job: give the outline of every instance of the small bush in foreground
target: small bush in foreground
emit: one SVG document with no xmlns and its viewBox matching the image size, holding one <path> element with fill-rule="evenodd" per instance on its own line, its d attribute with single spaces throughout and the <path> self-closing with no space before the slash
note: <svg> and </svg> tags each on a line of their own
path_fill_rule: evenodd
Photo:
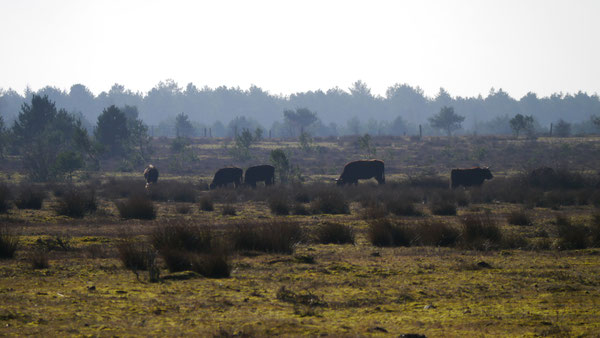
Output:
<svg viewBox="0 0 600 338">
<path fill-rule="evenodd" d="M 27 185 L 20 188 L 16 199 L 15 200 L 15 205 L 20 209 L 33 209 L 38 210 L 42 208 L 42 203 L 46 196 L 46 192 L 39 188 L 37 188 L 31 185 Z"/>
<path fill-rule="evenodd" d="M 238 224 L 231 234 L 231 238 L 234 248 L 238 250 L 260 251 L 270 253 L 280 253 L 289 254 L 293 253 L 295 246 L 301 241 L 303 236 L 302 231 L 298 223 L 274 220 L 272 221 L 264 222 L 242 223 Z"/>
<path fill-rule="evenodd" d="M 414 242 L 416 235 L 414 229 L 399 223 L 394 223 L 390 220 L 385 218 L 374 220 L 369 222 L 368 232 L 367 234 L 370 242 L 376 246 L 409 246 Z"/>
<path fill-rule="evenodd" d="M 467 247 L 481 250 L 490 249 L 498 245 L 502 239 L 502 233 L 500 228 L 497 224 L 491 217 L 489 214 L 478 215 L 478 214 L 466 215 L 461 221 L 462 225 L 462 239 Z"/>
<path fill-rule="evenodd" d="M 117 208 L 119 212 L 120 217 L 126 219 L 154 219 L 156 216 L 156 211 L 153 202 L 149 199 L 143 195 L 132 195 L 124 201 L 115 202 Z"/>
<path fill-rule="evenodd" d="M 9 228 L 5 226 L 0 229 L 0 259 L 9 259 L 14 257 L 14 253 L 18 248 L 20 239 L 18 235 L 17 235 L 12 231 L 8 229 Z"/>
<path fill-rule="evenodd" d="M 563 216 L 558 215 L 555 222 L 557 227 L 558 233 L 558 248 L 562 250 L 583 249 L 587 247 L 589 230 L 585 225 L 581 224 L 572 224 L 571 220 Z"/>
<path fill-rule="evenodd" d="M 154 229 L 150 235 L 151 242 L 155 249 L 161 252 L 165 250 L 172 250 L 198 252 L 202 252 L 207 253 L 211 251 L 213 238 L 212 230 L 206 226 L 193 225 L 182 220 L 175 220 L 159 226 Z"/>
<path fill-rule="evenodd" d="M 348 243 L 353 244 L 355 243 L 355 234 L 353 228 L 350 226 L 337 223 L 327 222 L 317 227 L 316 233 L 316 239 L 318 243 L 325 244 L 344 244 Z"/>
<path fill-rule="evenodd" d="M 209 196 L 205 196 L 200 199 L 199 206 L 202 211 L 214 211 L 214 205 L 212 200 Z"/>
<path fill-rule="evenodd" d="M 68 190 L 59 198 L 55 208 L 56 214 L 77 218 L 82 218 L 86 214 L 95 212 L 97 209 L 97 204 L 95 190 L 91 189 L 86 191 L 82 188 L 72 188 Z"/>
<path fill-rule="evenodd" d="M 361 216 L 364 220 L 372 220 L 386 217 L 388 213 L 388 211 L 385 207 L 385 206 L 380 203 L 372 201 L 368 203 L 367 202 L 362 211 Z"/>
<path fill-rule="evenodd" d="M 224 216 L 235 216 L 237 212 L 234 206 L 230 204 L 226 204 L 225 206 L 224 204 L 221 214 Z"/>
<path fill-rule="evenodd" d="M 532 223 L 531 219 L 526 211 L 522 210 L 518 210 L 520 211 L 514 211 L 509 214 L 507 220 L 509 224 L 516 225 L 526 226 L 527 225 L 531 225 Z"/>
<path fill-rule="evenodd" d="M 183 203 L 179 203 L 175 205 L 175 211 L 179 214 L 188 214 L 191 212 L 192 212 L 191 206 L 188 204 Z"/>
</svg>

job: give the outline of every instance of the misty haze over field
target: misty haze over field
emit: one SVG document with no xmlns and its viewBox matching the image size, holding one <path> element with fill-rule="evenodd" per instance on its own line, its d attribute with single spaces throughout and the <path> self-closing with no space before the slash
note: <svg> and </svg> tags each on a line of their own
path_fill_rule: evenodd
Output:
<svg viewBox="0 0 600 338">
<path fill-rule="evenodd" d="M 270 130 L 276 131 L 283 121 L 283 110 L 305 108 L 317 113 L 319 120 L 312 128 L 313 135 L 322 136 L 369 133 L 399 135 L 417 133 L 419 123 L 426 126 L 430 117 L 438 113 L 443 106 L 453 106 L 456 113 L 466 117 L 462 132 L 486 134 L 511 134 L 509 120 L 517 114 L 532 115 L 541 131 L 560 120 L 576 124 L 573 133 L 588 133 L 596 131 L 590 122 L 590 117 L 600 115 L 600 100 L 597 94 L 590 95 L 583 92 L 572 94 L 555 93 L 548 97 L 540 97 L 532 92 L 520 98 L 513 98 L 501 89 L 491 89 L 487 96 L 467 97 L 454 97 L 442 87 L 434 98 L 425 95 L 422 89 L 405 84 L 397 84 L 389 87 L 384 96 L 374 95 L 366 83 L 357 80 L 349 89 L 334 88 L 324 91 L 320 90 L 296 93 L 288 96 L 274 95 L 256 86 L 244 90 L 238 87 L 198 88 L 192 82 L 182 87 L 171 79 L 160 83 L 147 93 L 132 91 L 119 84 L 114 85 L 108 90 L 95 95 L 83 84 L 75 84 L 67 91 L 48 86 L 34 92 L 28 89 L 23 96 L 14 90 L 0 91 L 0 113 L 9 124 L 15 119 L 23 103 L 30 101 L 33 94 L 46 95 L 60 107 L 82 118 L 86 127 L 91 130 L 102 110 L 111 105 L 137 107 L 142 120 L 153 128 L 155 135 L 173 136 L 175 116 L 184 112 L 194 124 L 199 137 L 205 127 L 214 130 L 214 136 L 231 136 L 233 124 L 238 124 L 239 130 L 243 128 Z M 435 133 L 433 129 L 425 133 Z"/>
</svg>

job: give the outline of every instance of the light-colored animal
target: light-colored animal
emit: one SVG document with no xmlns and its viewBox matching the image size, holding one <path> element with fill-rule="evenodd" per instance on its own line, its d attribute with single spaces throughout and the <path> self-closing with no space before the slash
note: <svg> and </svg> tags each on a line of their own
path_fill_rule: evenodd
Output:
<svg viewBox="0 0 600 338">
<path fill-rule="evenodd" d="M 144 171 L 144 177 L 146 181 L 146 189 L 148 189 L 154 184 L 156 184 L 159 176 L 159 173 L 157 169 L 151 164 L 149 164 L 147 168 Z"/>
</svg>

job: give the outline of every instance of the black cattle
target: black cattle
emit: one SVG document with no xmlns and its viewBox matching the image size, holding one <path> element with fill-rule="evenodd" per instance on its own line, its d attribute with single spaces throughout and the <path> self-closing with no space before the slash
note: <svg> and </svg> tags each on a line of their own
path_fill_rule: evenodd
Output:
<svg viewBox="0 0 600 338">
<path fill-rule="evenodd" d="M 152 164 L 149 164 L 147 168 L 144 171 L 144 177 L 146 181 L 146 188 L 148 189 L 152 184 L 156 184 L 159 176 L 159 172 L 158 171 Z"/>
<path fill-rule="evenodd" d="M 244 183 L 253 187 L 256 187 L 256 182 L 264 182 L 266 186 L 274 184 L 274 178 L 275 168 L 270 165 L 259 165 L 250 167 L 246 170 L 244 179 Z"/>
<path fill-rule="evenodd" d="M 228 167 L 226 168 L 222 168 L 218 170 L 215 174 L 212 182 L 210 185 L 210 189 L 213 189 L 217 187 L 222 187 L 227 185 L 232 182 L 235 188 L 241 185 L 242 177 L 243 170 L 241 168 L 233 167 Z"/>
<path fill-rule="evenodd" d="M 476 167 L 478 168 L 464 169 L 453 169 L 451 172 L 451 187 L 454 188 L 461 186 L 466 187 L 474 186 L 478 186 L 482 185 L 485 180 L 488 180 L 494 178 L 490 171 L 488 167 L 482 168 Z"/>
<path fill-rule="evenodd" d="M 384 169 L 384 162 L 380 160 L 360 160 L 351 162 L 345 165 L 344 169 L 339 179 L 336 180 L 338 185 L 351 184 L 358 184 L 358 179 L 366 179 L 375 178 L 379 184 L 385 184 Z"/>
</svg>

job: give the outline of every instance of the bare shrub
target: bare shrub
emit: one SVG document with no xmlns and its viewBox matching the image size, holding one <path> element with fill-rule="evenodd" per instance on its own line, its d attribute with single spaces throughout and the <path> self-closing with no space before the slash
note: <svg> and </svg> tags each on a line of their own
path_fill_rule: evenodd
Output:
<svg viewBox="0 0 600 338">
<path fill-rule="evenodd" d="M 15 253 L 19 246 L 20 237 L 11 230 L 6 226 L 0 227 L 0 259 L 8 259 L 13 258 Z"/>
<path fill-rule="evenodd" d="M 87 214 L 95 212 L 97 209 L 97 203 L 95 190 L 92 188 L 82 188 L 71 187 L 59 198 L 54 208 L 57 214 L 77 218 L 82 218 Z"/>
<path fill-rule="evenodd" d="M 144 195 L 140 194 L 141 195 L 132 195 L 124 201 L 120 201 L 114 202 L 119 212 L 120 217 L 124 219 L 152 219 L 156 218 L 156 210 L 152 201 Z"/>
<path fill-rule="evenodd" d="M 196 272 L 206 277 L 213 278 L 226 278 L 230 276 L 232 268 L 225 250 L 217 248 L 214 248 L 210 253 L 204 254 L 198 254 L 193 257 L 191 264 L 191 269 Z"/>
<path fill-rule="evenodd" d="M 350 213 L 349 205 L 342 193 L 336 189 L 328 189 L 319 191 L 311 203 L 311 208 L 314 214 L 346 214 Z"/>
<path fill-rule="evenodd" d="M 558 215 L 556 218 L 555 223 L 557 227 L 558 233 L 558 248 L 562 250 L 583 249 L 587 247 L 588 243 L 588 239 L 589 229 L 585 225 L 581 224 L 572 224 L 571 220 L 564 216 Z"/>
<path fill-rule="evenodd" d="M 212 199 L 209 197 L 211 196 L 205 196 L 201 198 L 199 202 L 200 206 L 200 209 L 203 211 L 214 211 L 214 205 Z"/>
<path fill-rule="evenodd" d="M 439 176 L 431 175 L 420 175 L 422 176 L 410 177 L 407 184 L 411 187 L 421 188 L 428 189 L 448 189 L 449 185 L 448 179 Z"/>
<path fill-rule="evenodd" d="M 20 187 L 15 200 L 15 205 L 20 209 L 33 209 L 38 210 L 42 208 L 42 203 L 46 196 L 46 192 L 40 187 L 35 186 L 31 185 L 24 185 Z"/>
<path fill-rule="evenodd" d="M 399 223 L 394 223 L 389 219 L 383 218 L 368 222 L 369 224 L 367 235 L 370 242 L 376 246 L 409 246 L 415 241 L 416 234 L 413 228 Z"/>
<path fill-rule="evenodd" d="M 230 234 L 233 246 L 236 250 L 259 251 L 270 253 L 280 253 L 289 254 L 293 253 L 295 247 L 303 238 L 302 230 L 298 223 L 279 220 L 271 220 L 273 221 L 260 222 L 238 223 Z"/>
<path fill-rule="evenodd" d="M 502 233 L 499 226 L 489 214 L 473 214 L 465 216 L 461 219 L 462 227 L 461 235 L 465 246 L 474 249 L 483 250 L 497 248 L 502 239 Z"/>
<path fill-rule="evenodd" d="M 422 223 L 417 227 L 418 240 L 419 244 L 429 246 L 454 246 L 458 242 L 460 235 L 459 230 L 450 225 L 438 220 L 430 220 Z"/>
<path fill-rule="evenodd" d="M 525 226 L 532 225 L 532 221 L 528 213 L 524 210 L 516 210 L 518 211 L 514 211 L 509 214 L 507 220 L 509 224 L 516 225 Z"/>
<path fill-rule="evenodd" d="M 354 244 L 355 242 L 355 235 L 354 230 L 351 226 L 338 223 L 329 222 L 325 222 L 317 227 L 315 234 L 317 242 L 323 244 L 347 244 L 345 243 Z"/>
</svg>

